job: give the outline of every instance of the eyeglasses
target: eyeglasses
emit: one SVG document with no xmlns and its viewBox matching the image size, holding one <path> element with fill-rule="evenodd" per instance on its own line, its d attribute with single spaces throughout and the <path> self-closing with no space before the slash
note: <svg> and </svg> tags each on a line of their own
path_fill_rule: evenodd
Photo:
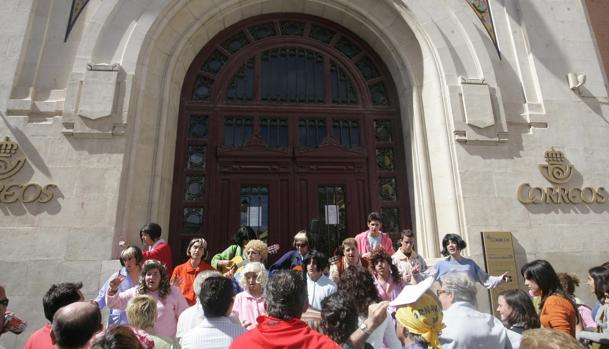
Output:
<svg viewBox="0 0 609 349">
<path fill-rule="evenodd" d="M 295 243 L 295 247 L 297 248 L 301 248 L 306 247 L 309 245 L 306 243 Z"/>
<path fill-rule="evenodd" d="M 437 291 L 436 289 L 436 293 L 438 297 L 442 294 L 447 293 L 446 291 L 442 289 L 438 289 Z"/>
<path fill-rule="evenodd" d="M 247 256 L 248 255 L 252 254 L 252 255 L 254 254 L 258 254 L 258 252 L 253 250 L 248 250 L 250 251 L 246 251 Z"/>
<path fill-rule="evenodd" d="M 6 298 L 2 300 L 0 300 L 0 305 L 5 305 L 3 306 L 8 307 L 9 301 L 9 300 L 10 299 Z"/>
</svg>

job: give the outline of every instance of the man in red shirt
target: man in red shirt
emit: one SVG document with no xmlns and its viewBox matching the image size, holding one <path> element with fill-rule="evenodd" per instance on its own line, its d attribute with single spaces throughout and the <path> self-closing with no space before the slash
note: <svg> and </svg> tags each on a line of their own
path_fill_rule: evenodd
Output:
<svg viewBox="0 0 609 349">
<path fill-rule="evenodd" d="M 301 315 L 307 308 L 308 302 L 305 282 L 301 271 L 287 270 L 280 270 L 275 273 L 267 285 L 267 306 L 268 316 L 261 316 L 257 319 L 258 325 L 255 329 L 251 330 L 240 336 L 233 342 L 230 348 L 249 348 L 253 349 L 260 348 L 266 349 L 279 348 L 340 348 L 340 346 L 327 337 L 309 328 L 307 324 L 300 319 Z"/>
<path fill-rule="evenodd" d="M 49 322 L 35 332 L 29 337 L 24 346 L 24 349 L 54 349 L 55 345 L 52 343 L 51 336 L 52 323 L 54 314 L 61 308 L 67 305 L 84 299 L 83 295 L 80 290 L 84 286 L 80 283 L 65 283 L 53 284 L 43 297 L 43 305 L 45 317 Z"/>
<path fill-rule="evenodd" d="M 267 316 L 261 316 L 257 318 L 258 326 L 235 339 L 230 348 L 265 349 L 281 348 L 286 349 L 326 348 L 341 349 L 339 345 L 326 336 L 312 329 L 304 322 L 300 318 L 302 314 L 308 308 L 307 285 L 302 271 L 290 270 L 279 270 L 271 278 L 267 285 Z M 382 311 L 366 320 L 366 326 L 362 326 L 351 335 L 350 340 L 354 347 L 362 346 L 371 331 L 383 321 L 386 314 L 386 305 Z"/>
</svg>

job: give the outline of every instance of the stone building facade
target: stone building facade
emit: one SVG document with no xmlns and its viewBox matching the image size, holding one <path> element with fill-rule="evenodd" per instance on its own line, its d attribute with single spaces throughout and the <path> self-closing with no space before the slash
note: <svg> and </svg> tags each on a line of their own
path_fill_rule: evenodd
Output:
<svg viewBox="0 0 609 349">
<path fill-rule="evenodd" d="M 587 269 L 608 260 L 607 252 L 598 246 L 609 237 L 609 206 L 605 189 L 609 184 L 605 160 L 609 160 L 609 107 L 607 91 L 607 28 L 599 11 L 607 11 L 602 1 L 558 0 L 504 0 L 488 1 L 450 0 L 423 1 L 357 0 L 89 0 L 5 0 L 0 11 L 0 64 L 0 135 L 5 142 L 0 149 L 0 210 L 2 214 L 0 256 L 1 278 L 14 310 L 30 322 L 29 333 L 44 323 L 40 299 L 52 282 L 82 280 L 86 297 L 93 297 L 105 278 L 117 267 L 118 240 L 138 241 L 138 227 L 151 220 L 162 224 L 165 238 L 178 244 L 182 241 L 170 227 L 185 227 L 180 215 L 185 207 L 174 189 L 188 181 L 176 164 L 182 163 L 179 135 L 184 132 L 185 86 L 194 82 L 193 62 L 203 62 L 208 47 L 235 28 L 248 28 L 246 24 L 263 17 L 280 24 L 284 15 L 302 22 L 320 23 L 359 44 L 384 75 L 397 117 L 396 166 L 403 170 L 391 175 L 401 187 L 401 202 L 389 208 L 401 209 L 399 228 L 414 228 L 418 236 L 418 250 L 430 259 L 439 257 L 441 236 L 449 232 L 460 233 L 468 243 L 467 254 L 483 265 L 482 231 L 511 231 L 517 266 L 536 258 L 548 259 L 558 270 L 575 272 L 584 279 Z M 228 239 L 239 219 L 225 223 L 218 212 L 200 231 L 219 246 Z M 290 226 L 291 218 L 268 231 L 269 237 L 285 244 L 300 226 Z M 362 177 L 367 185 L 380 185 L 382 174 L 374 178 L 374 147 L 360 152 L 371 169 Z M 360 85 L 359 96 L 374 95 L 364 90 L 377 80 L 358 78 L 357 65 L 344 60 L 345 71 Z M 384 198 L 374 198 L 378 190 L 365 188 L 360 212 L 382 208 Z M 27 334 L 17 337 L 5 334 L 0 340 L 6 347 L 19 347 Z M 333 55 L 336 42 L 329 40 L 327 49 L 310 44 L 342 65 L 343 59 Z M 365 227 L 365 215 L 360 226 L 348 225 L 349 236 Z M 374 106 L 356 110 L 364 116 L 377 111 Z M 207 157 L 221 156 L 220 149 L 207 149 Z M 203 202 L 200 206 L 211 211 L 215 202 Z M 205 189 L 221 198 L 223 192 L 210 187 Z M 586 289 L 577 294 L 592 303 Z M 550 160 L 547 164 L 544 154 L 553 147 Z M 249 30 L 248 43 L 257 39 Z M 297 191 L 289 189 L 286 201 Z M 298 45 L 308 47 L 305 38 Z"/>
</svg>

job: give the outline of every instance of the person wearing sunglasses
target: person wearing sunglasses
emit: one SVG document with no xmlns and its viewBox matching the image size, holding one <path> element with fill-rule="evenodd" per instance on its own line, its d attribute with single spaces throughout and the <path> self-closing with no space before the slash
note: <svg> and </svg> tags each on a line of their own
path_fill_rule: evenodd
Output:
<svg viewBox="0 0 609 349">
<path fill-rule="evenodd" d="M 309 254 L 313 250 L 311 234 L 306 230 L 300 230 L 294 237 L 293 242 L 294 250 L 289 251 L 276 261 L 269 269 L 271 275 L 275 273 L 277 270 L 286 269 L 304 270 L 303 261 Z"/>
</svg>

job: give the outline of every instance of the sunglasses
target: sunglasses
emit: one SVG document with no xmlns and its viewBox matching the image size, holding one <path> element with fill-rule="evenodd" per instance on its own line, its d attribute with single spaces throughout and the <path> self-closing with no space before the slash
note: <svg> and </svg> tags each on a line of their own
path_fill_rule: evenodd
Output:
<svg viewBox="0 0 609 349">
<path fill-rule="evenodd" d="M 446 291 L 442 289 L 438 289 L 437 291 L 436 289 L 436 294 L 438 297 L 442 294 L 447 293 Z"/>
<path fill-rule="evenodd" d="M 306 243 L 295 243 L 295 247 L 299 248 L 306 247 L 309 245 Z"/>
<path fill-rule="evenodd" d="M 0 300 L 0 305 L 5 305 L 3 306 L 8 307 L 9 301 L 9 300 L 10 299 L 6 298 L 2 300 Z"/>
</svg>

